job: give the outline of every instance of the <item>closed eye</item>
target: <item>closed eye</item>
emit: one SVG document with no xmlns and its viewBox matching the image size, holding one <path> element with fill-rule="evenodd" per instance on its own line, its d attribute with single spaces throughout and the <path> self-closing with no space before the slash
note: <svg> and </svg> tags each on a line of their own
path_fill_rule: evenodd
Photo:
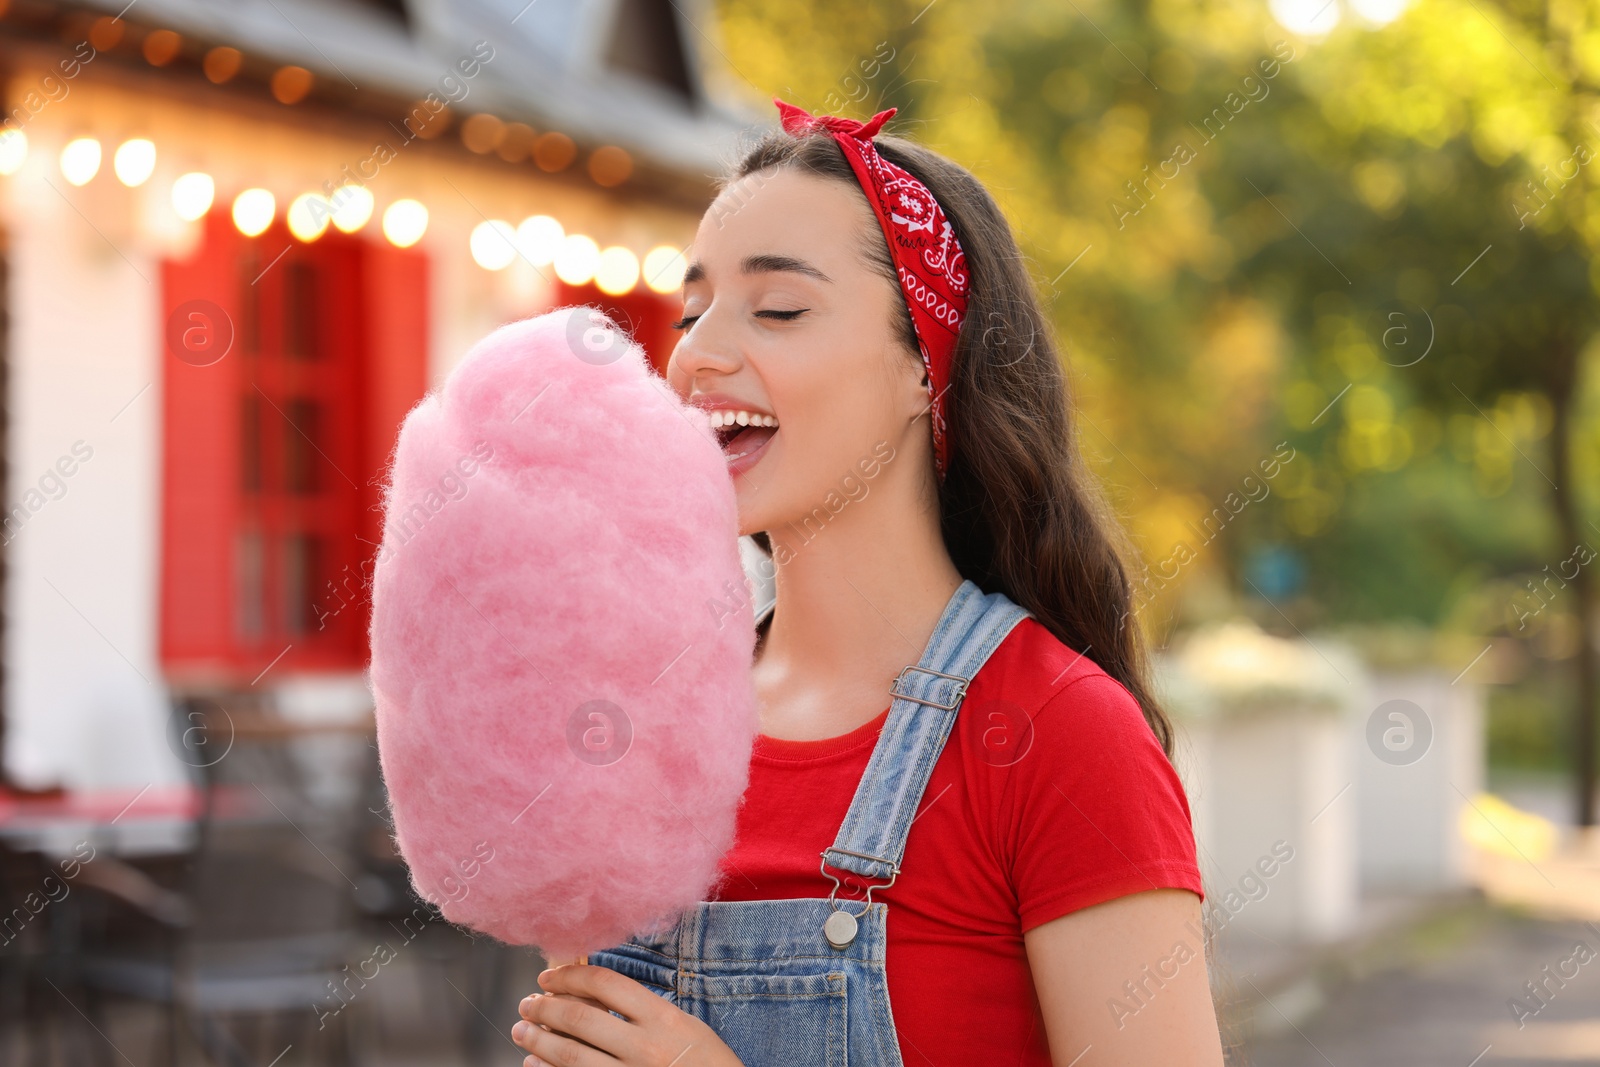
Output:
<svg viewBox="0 0 1600 1067">
<path fill-rule="evenodd" d="M 754 312 L 755 316 L 773 318 L 782 321 L 791 321 L 811 309 L 785 310 L 768 309 Z M 700 316 L 696 315 L 682 318 L 672 323 L 671 328 L 675 330 L 684 330 L 690 328 Z"/>
</svg>

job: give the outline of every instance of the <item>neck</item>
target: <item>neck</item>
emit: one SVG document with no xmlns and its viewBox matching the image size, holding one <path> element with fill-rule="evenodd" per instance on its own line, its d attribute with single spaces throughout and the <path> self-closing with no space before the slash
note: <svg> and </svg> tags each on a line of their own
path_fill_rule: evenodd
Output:
<svg viewBox="0 0 1600 1067">
<path fill-rule="evenodd" d="M 940 615 L 962 580 L 943 542 L 930 467 L 890 463 L 868 493 L 830 515 L 824 507 L 816 513 L 829 516 L 824 526 L 790 524 L 767 531 L 772 546 L 776 603 L 756 658 L 762 669 L 781 677 L 814 680 L 844 673 L 897 673 L 901 665 L 918 663 Z"/>
</svg>

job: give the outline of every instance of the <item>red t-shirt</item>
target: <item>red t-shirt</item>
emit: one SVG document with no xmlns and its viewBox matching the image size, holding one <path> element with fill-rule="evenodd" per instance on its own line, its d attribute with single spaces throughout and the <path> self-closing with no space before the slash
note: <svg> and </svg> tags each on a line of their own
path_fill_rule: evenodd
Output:
<svg viewBox="0 0 1600 1067">
<path fill-rule="evenodd" d="M 1070 650 L 1031 616 L 1016 624 L 973 680 L 917 809 L 896 882 L 872 897 L 888 905 L 886 970 L 892 1011 L 905 1063 L 992 1063 L 1051 1066 L 1047 1039 L 1025 952 L 1022 933 L 1069 912 L 1146 889 L 1176 887 L 1202 894 L 1189 808 L 1182 786 L 1129 692 L 1090 659 Z M 723 857 L 713 900 L 752 900 L 827 897 L 833 883 L 819 871 L 820 851 L 833 844 L 889 711 L 841 737 L 808 741 L 756 738 L 750 781 L 738 815 L 735 847 Z M 863 882 L 851 873 L 829 868 L 844 884 L 839 898 L 859 901 Z"/>
</svg>

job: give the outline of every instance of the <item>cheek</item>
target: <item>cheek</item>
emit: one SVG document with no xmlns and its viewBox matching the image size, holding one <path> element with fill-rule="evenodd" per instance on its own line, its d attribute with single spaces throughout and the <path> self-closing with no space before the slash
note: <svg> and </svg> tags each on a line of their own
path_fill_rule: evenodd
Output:
<svg viewBox="0 0 1600 1067">
<path fill-rule="evenodd" d="M 875 442 L 893 434 L 893 405 L 880 374 L 858 357 L 854 362 L 829 360 L 806 368 L 806 373 L 771 385 L 770 395 L 783 427 L 784 465 L 815 492 L 837 486 L 839 480 L 856 470 L 857 461 L 869 455 Z"/>
<path fill-rule="evenodd" d="M 853 371 L 850 356 L 836 346 L 807 344 L 755 362 L 767 396 L 783 427 L 790 431 L 784 436 L 805 441 L 808 451 L 823 446 L 851 420 L 860 384 L 859 374 Z"/>
</svg>

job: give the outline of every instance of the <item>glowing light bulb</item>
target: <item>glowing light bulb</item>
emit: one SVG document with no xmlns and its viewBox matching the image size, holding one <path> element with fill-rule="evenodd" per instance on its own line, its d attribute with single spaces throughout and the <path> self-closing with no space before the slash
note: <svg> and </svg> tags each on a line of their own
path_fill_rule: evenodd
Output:
<svg viewBox="0 0 1600 1067">
<path fill-rule="evenodd" d="M 215 195 L 215 184 L 211 176 L 203 172 L 191 172 L 183 175 L 174 182 L 172 190 L 172 203 L 177 214 L 186 221 L 194 221 L 205 215 L 211 208 Z"/>
<path fill-rule="evenodd" d="M 516 258 L 515 233 L 509 223 L 502 220 L 487 220 L 477 225 L 470 235 L 470 248 L 474 261 L 487 270 L 502 270 Z"/>
<path fill-rule="evenodd" d="M 600 251 L 596 242 L 586 235 L 573 234 L 566 237 L 554 260 L 555 271 L 560 279 L 570 285 L 582 285 L 592 280 L 599 265 Z"/>
<path fill-rule="evenodd" d="M 365 226 L 373 214 L 375 205 L 373 194 L 362 185 L 345 185 L 334 191 L 329 198 L 334 210 L 332 224 L 344 233 L 353 233 Z"/>
<path fill-rule="evenodd" d="M 643 262 L 643 275 L 648 287 L 656 292 L 666 294 L 678 291 L 682 285 L 687 263 L 680 249 L 670 245 L 662 245 L 652 248 L 646 255 Z"/>
<path fill-rule="evenodd" d="M 113 155 L 113 170 L 117 177 L 126 187 L 138 187 L 150 178 L 156 165 L 156 147 L 152 141 L 143 138 L 129 139 L 121 144 Z"/>
<path fill-rule="evenodd" d="M 600 253 L 595 270 L 595 283 L 601 291 L 610 295 L 620 295 L 633 289 L 639 280 L 640 272 L 639 260 L 632 251 L 622 246 L 610 246 Z"/>
<path fill-rule="evenodd" d="M 407 248 L 417 243 L 426 232 L 429 220 L 427 208 L 420 202 L 414 199 L 400 199 L 389 205 L 382 216 L 382 229 L 386 238 L 397 247 Z"/>
<path fill-rule="evenodd" d="M 18 172 L 27 157 L 28 144 L 26 136 L 20 129 L 0 131 L 0 175 L 8 176 Z"/>
<path fill-rule="evenodd" d="M 552 263 L 566 236 L 561 223 L 550 216 L 538 215 L 525 218 L 517 228 L 517 237 L 524 255 L 536 266 L 542 267 Z"/>
<path fill-rule="evenodd" d="M 232 218 L 240 232 L 249 237 L 260 236 L 271 224 L 276 211 L 275 199 L 270 191 L 262 188 L 251 188 L 242 192 L 235 198 L 232 209 Z"/>
<path fill-rule="evenodd" d="M 286 216 L 288 226 L 292 235 L 303 242 L 311 242 L 323 235 L 335 213 L 327 199 L 316 192 L 303 193 L 291 203 Z"/>
<path fill-rule="evenodd" d="M 62 150 L 60 156 L 60 165 L 64 178 L 73 186 L 83 186 L 98 173 L 102 158 L 102 149 L 97 139 L 85 137 L 72 140 Z"/>
</svg>

